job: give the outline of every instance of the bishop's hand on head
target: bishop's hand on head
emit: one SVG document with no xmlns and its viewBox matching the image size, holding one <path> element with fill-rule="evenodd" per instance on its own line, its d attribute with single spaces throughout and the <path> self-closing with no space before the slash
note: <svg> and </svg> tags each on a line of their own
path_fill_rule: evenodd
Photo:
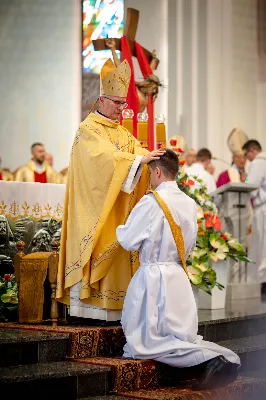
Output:
<svg viewBox="0 0 266 400">
<path fill-rule="evenodd" d="M 159 150 L 155 150 L 149 153 L 144 156 L 143 157 L 140 163 L 143 164 L 147 164 L 154 160 L 158 160 L 164 153 L 165 155 L 165 150 L 163 149 L 157 149 Z"/>
</svg>

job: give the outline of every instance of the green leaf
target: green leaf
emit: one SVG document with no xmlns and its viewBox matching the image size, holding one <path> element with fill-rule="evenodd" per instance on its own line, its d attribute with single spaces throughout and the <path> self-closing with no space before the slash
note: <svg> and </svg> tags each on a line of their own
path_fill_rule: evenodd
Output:
<svg viewBox="0 0 266 400">
<path fill-rule="evenodd" d="M 193 258 L 201 259 L 200 258 L 208 253 L 208 249 L 206 248 L 203 249 L 198 247 L 195 247 L 192 252 L 191 255 L 193 261 Z"/>
<path fill-rule="evenodd" d="M 215 232 L 210 235 L 210 240 L 209 238 L 210 244 L 211 244 L 213 248 L 218 249 L 222 247 L 224 245 L 225 247 L 223 248 L 227 249 L 228 248 L 225 243 L 225 241 L 221 236 L 220 232 Z"/>
<path fill-rule="evenodd" d="M 189 266 L 188 269 L 188 275 L 190 280 L 194 285 L 198 285 L 202 280 L 203 272 L 198 268 L 193 266 Z"/>
<path fill-rule="evenodd" d="M 244 249 L 241 243 L 240 243 L 235 239 L 233 238 L 229 240 L 228 239 L 227 243 L 230 247 L 234 249 L 238 252 L 244 252 Z"/>
<path fill-rule="evenodd" d="M 203 281 L 207 283 L 210 288 L 213 288 L 215 286 L 216 280 L 216 273 L 214 269 L 209 269 L 208 271 L 204 273 L 203 280 Z"/>
<path fill-rule="evenodd" d="M 218 260 L 218 256 L 217 258 L 216 252 L 212 251 L 211 253 L 210 251 L 210 256 L 211 260 L 213 260 L 215 262 L 219 261 Z"/>
<path fill-rule="evenodd" d="M 208 237 L 202 235 L 198 235 L 197 238 L 197 246 L 202 247 L 200 248 L 204 248 L 208 247 Z"/>
<path fill-rule="evenodd" d="M 1 296 L 1 300 L 3 303 L 18 304 L 18 298 L 16 294 L 12 292 L 13 293 L 8 292 L 6 293 Z"/>
<path fill-rule="evenodd" d="M 207 262 L 199 262 L 197 266 L 202 272 L 205 272 L 209 270 L 210 266 Z"/>
<path fill-rule="evenodd" d="M 226 288 L 221 284 L 217 282 L 215 282 L 215 286 L 220 290 L 222 290 Z"/>
<path fill-rule="evenodd" d="M 13 311 L 17 309 L 17 305 L 13 306 L 7 306 L 7 308 L 9 311 Z"/>
<path fill-rule="evenodd" d="M 225 244 L 224 246 L 226 246 L 226 249 L 223 248 L 223 246 L 216 251 L 216 257 L 220 260 L 225 260 L 227 258 L 229 249 L 228 248 Z"/>
</svg>

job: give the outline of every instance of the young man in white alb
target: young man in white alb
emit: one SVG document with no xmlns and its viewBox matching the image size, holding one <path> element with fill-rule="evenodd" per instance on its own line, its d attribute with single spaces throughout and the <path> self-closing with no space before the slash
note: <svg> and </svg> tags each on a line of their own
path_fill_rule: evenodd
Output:
<svg viewBox="0 0 266 400">
<path fill-rule="evenodd" d="M 158 160 L 152 161 L 149 165 L 151 177 L 151 185 L 154 191 L 144 196 L 132 211 L 125 225 L 119 226 L 116 231 L 118 240 L 122 247 L 129 251 L 140 251 L 140 266 L 130 282 L 124 303 L 121 322 L 123 327 L 127 342 L 124 348 L 124 357 L 138 359 L 152 359 L 172 366 L 181 368 L 199 366 L 196 376 L 195 387 L 202 388 L 208 387 L 221 378 L 223 382 L 235 379 L 240 361 L 238 356 L 230 350 L 211 342 L 204 341 L 201 336 L 197 336 L 198 326 L 197 309 L 190 281 L 188 277 L 186 266 L 186 260 L 196 243 L 197 231 L 197 215 L 195 202 L 178 188 L 175 179 L 178 172 L 178 156 L 171 150 L 166 150 L 165 154 Z"/>
</svg>

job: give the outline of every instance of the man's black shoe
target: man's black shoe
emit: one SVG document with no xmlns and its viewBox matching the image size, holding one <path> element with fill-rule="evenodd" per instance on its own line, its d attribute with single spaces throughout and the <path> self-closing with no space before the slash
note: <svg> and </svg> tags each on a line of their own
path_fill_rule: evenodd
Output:
<svg viewBox="0 0 266 400">
<path fill-rule="evenodd" d="M 222 356 L 218 356 L 205 363 L 204 368 L 201 374 L 197 378 L 198 384 L 193 386 L 193 390 L 198 390 L 211 389 L 219 387 L 224 386 L 232 382 L 237 379 L 239 365 L 231 363 Z"/>
</svg>

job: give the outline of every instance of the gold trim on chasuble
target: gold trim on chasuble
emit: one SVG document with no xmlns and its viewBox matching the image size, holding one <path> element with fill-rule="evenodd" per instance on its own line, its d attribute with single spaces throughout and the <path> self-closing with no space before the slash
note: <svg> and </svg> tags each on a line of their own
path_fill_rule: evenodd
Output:
<svg viewBox="0 0 266 400">
<path fill-rule="evenodd" d="M 162 209 L 169 223 L 175 242 L 178 251 L 182 264 L 183 268 L 187 275 L 188 277 L 188 272 L 186 264 L 186 256 L 184 244 L 184 240 L 181 228 L 178 224 L 176 224 L 167 205 L 159 195 L 158 192 L 150 190 L 148 193 L 152 193 L 160 206 Z"/>
<path fill-rule="evenodd" d="M 134 191 L 129 194 L 121 191 L 122 184 L 128 174 L 136 155 L 143 155 L 147 153 L 133 136 L 121 125 L 97 114 L 90 114 L 81 124 L 74 140 L 72 148 L 67 192 L 68 191 L 65 220 L 69 226 L 69 213 L 71 213 L 71 226 L 75 227 L 77 223 L 74 217 L 76 213 L 76 202 L 78 197 L 82 203 L 81 207 L 86 214 L 84 221 L 90 222 L 86 229 L 84 223 L 80 228 L 82 236 L 77 228 L 71 231 L 63 222 L 62 233 L 62 238 L 76 245 L 67 248 L 63 242 L 61 247 L 59 273 L 57 292 L 57 298 L 69 305 L 69 288 L 82 279 L 80 298 L 82 302 L 90 305 L 107 309 L 122 309 L 124 297 L 130 280 L 140 265 L 138 254 L 127 252 L 118 244 L 116 236 L 116 229 L 118 225 L 124 224 L 134 206 L 146 192 L 149 181 L 148 174 L 148 168 L 144 168 L 142 175 Z M 102 192 L 103 204 L 95 204 L 96 209 L 85 208 L 82 199 L 86 198 L 92 205 L 91 192 L 93 185 L 84 183 L 84 177 L 79 174 L 81 156 L 86 164 L 82 169 L 92 170 L 97 167 L 97 158 L 86 156 L 93 149 L 101 155 L 101 163 L 104 157 L 114 171 L 107 170 L 105 179 L 100 185 Z M 82 194 L 79 190 L 79 181 L 83 184 Z M 75 181 L 75 202 L 73 196 L 73 185 Z M 77 161 L 73 170 L 73 160 Z M 108 178 L 108 174 L 113 176 Z M 92 218 L 88 217 L 89 213 Z"/>
</svg>

